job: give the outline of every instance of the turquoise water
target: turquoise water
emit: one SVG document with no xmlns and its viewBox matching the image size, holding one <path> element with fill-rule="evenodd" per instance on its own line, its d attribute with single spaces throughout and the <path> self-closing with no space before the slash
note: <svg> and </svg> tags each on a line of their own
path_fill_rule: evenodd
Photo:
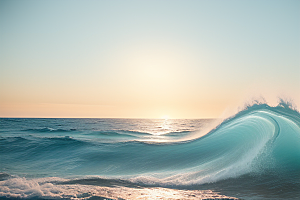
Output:
<svg viewBox="0 0 300 200">
<path fill-rule="evenodd" d="M 300 113 L 284 103 L 280 103 L 277 107 L 272 107 L 266 104 L 256 104 L 248 107 L 212 129 L 207 129 L 215 121 L 203 119 L 196 120 L 130 119 L 0 119 L 0 181 L 0 197 L 12 197 L 18 193 L 30 194 L 30 190 L 11 186 L 17 182 L 11 180 L 33 181 L 41 179 L 58 184 L 71 181 L 75 184 L 90 184 L 91 179 L 94 185 L 101 185 L 105 182 L 123 185 L 140 186 L 155 186 L 182 189 L 209 189 L 229 195 L 245 199 L 296 199 L 300 197 Z M 40 199 L 44 196 L 36 194 Z M 63 181 L 56 179 L 61 177 Z"/>
</svg>

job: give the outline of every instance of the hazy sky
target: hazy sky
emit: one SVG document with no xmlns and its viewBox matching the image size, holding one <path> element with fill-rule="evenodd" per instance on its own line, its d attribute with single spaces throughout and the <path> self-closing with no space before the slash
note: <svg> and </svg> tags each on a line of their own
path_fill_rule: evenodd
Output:
<svg viewBox="0 0 300 200">
<path fill-rule="evenodd" d="M 236 106 L 241 106 L 245 100 L 261 95 L 271 102 L 279 95 L 283 95 L 292 99 L 300 106 L 300 0 L 254 0 L 232 1 L 228 0 L 196 1 L 139 1 L 73 1 L 29 1 L 0 0 L 0 117 L 102 117 L 159 118 L 166 115 L 172 118 L 204 118 L 219 117 L 226 109 Z"/>
</svg>

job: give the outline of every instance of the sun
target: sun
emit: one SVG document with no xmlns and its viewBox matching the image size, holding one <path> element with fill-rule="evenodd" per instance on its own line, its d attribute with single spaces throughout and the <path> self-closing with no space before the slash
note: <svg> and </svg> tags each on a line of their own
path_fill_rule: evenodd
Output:
<svg viewBox="0 0 300 200">
<path fill-rule="evenodd" d="M 169 116 L 167 115 L 165 115 L 161 117 L 162 119 L 167 120 L 169 119 Z"/>
</svg>

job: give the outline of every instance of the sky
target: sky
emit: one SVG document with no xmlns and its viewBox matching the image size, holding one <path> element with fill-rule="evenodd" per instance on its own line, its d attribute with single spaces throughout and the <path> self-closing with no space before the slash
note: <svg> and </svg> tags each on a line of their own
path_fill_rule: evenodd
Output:
<svg viewBox="0 0 300 200">
<path fill-rule="evenodd" d="M 277 101 L 278 97 L 283 97 L 291 100 L 300 108 L 300 1 L 296 0 L 215 0 L 211 1 L 197 0 L 123 1 L 91 1 L 66 0 L 32 1 L 0 0 L 0 117 L 74 117 L 125 118 L 217 118 L 235 107 L 241 106 L 252 99 L 263 97 L 271 104 Z"/>
</svg>

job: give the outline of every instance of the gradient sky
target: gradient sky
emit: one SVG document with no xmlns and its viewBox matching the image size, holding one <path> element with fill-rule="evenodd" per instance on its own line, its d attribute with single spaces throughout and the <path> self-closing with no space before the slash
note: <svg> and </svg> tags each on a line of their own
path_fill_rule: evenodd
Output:
<svg viewBox="0 0 300 200">
<path fill-rule="evenodd" d="M 300 0 L 255 0 L 233 1 L 229 0 L 197 1 L 107 1 L 29 1 L 0 0 L 0 117 L 96 117 L 159 118 L 167 115 L 171 118 L 212 118 L 221 116 L 229 108 L 243 105 L 243 102 L 261 95 L 269 102 L 276 101 L 277 96 L 284 96 L 292 99 L 299 109 L 300 100 Z"/>
</svg>

